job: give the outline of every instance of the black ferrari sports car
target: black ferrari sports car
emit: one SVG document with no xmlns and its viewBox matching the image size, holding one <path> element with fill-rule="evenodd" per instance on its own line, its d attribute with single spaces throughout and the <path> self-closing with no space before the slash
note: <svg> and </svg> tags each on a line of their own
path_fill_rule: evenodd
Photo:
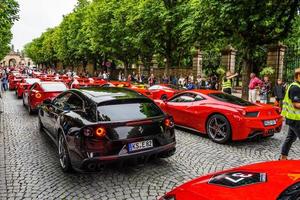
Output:
<svg viewBox="0 0 300 200">
<path fill-rule="evenodd" d="M 116 161 L 121 162 L 125 160 L 137 159 L 142 160 L 151 157 L 168 157 L 174 154 L 176 141 L 175 142 L 174 125 L 172 117 L 165 114 L 152 100 L 137 92 L 123 88 L 87 88 L 79 90 L 75 89 L 64 92 L 52 100 L 45 100 L 41 106 L 39 112 L 39 128 L 47 133 L 57 146 L 61 168 L 65 172 L 69 171 L 73 168 L 83 170 L 93 170 L 100 166 Z"/>
</svg>

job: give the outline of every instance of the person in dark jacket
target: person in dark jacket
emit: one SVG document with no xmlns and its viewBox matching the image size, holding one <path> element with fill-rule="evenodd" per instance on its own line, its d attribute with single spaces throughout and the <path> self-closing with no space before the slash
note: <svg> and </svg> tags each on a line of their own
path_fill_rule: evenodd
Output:
<svg viewBox="0 0 300 200">
<path fill-rule="evenodd" d="M 274 94 L 275 98 L 278 103 L 280 107 L 282 107 L 282 103 L 285 96 L 285 91 L 286 89 L 281 79 L 278 79 L 277 82 L 274 87 Z"/>
</svg>

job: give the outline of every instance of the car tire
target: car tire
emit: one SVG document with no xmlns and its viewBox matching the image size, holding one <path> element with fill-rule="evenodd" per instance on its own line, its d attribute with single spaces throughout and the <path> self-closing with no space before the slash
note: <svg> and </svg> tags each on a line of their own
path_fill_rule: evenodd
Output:
<svg viewBox="0 0 300 200">
<path fill-rule="evenodd" d="M 227 143 L 230 139 L 231 141 L 232 131 L 230 123 L 226 117 L 220 114 L 214 114 L 207 120 L 206 129 L 208 135 L 210 139 L 216 143 L 223 144 Z"/>
<path fill-rule="evenodd" d="M 42 124 L 40 116 L 38 118 L 38 128 L 40 132 L 42 132 L 44 128 L 43 124 Z"/>
<path fill-rule="evenodd" d="M 161 96 L 161 100 L 163 100 L 163 101 L 168 99 L 167 95 L 165 94 Z"/>
<path fill-rule="evenodd" d="M 63 172 L 68 173 L 66 172 L 71 172 L 72 170 L 71 160 L 70 159 L 68 150 L 67 146 L 66 141 L 62 133 L 59 134 L 58 143 L 58 153 L 60 165 Z"/>
<path fill-rule="evenodd" d="M 22 102 L 23 100 L 23 105 L 25 108 L 26 104 L 25 106 L 24 96 Z"/>
<path fill-rule="evenodd" d="M 27 106 L 29 114 L 30 115 L 34 114 L 34 112 L 30 105 Z"/>
</svg>

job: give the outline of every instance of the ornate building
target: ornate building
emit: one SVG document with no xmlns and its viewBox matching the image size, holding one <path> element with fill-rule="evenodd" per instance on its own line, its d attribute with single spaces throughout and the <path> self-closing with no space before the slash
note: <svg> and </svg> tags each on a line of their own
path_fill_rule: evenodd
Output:
<svg viewBox="0 0 300 200">
<path fill-rule="evenodd" d="M 20 65 L 29 66 L 33 64 L 32 60 L 29 58 L 24 56 L 24 54 L 20 53 L 17 49 L 17 51 L 14 50 L 14 46 L 12 45 L 10 53 L 6 56 L 5 57 L 4 59 L 0 61 L 0 65 L 4 66 L 8 66 L 8 67 Z"/>
</svg>

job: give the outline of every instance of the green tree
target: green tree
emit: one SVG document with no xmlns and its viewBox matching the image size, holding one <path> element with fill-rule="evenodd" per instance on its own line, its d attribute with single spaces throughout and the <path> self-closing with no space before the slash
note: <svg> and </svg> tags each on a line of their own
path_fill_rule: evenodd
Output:
<svg viewBox="0 0 300 200">
<path fill-rule="evenodd" d="M 292 25 L 298 10 L 299 10 L 299 0 L 275 0 L 277 1 L 269 0 L 252 0 L 246 1 L 240 0 L 236 1 L 226 0 L 204 0 L 208 3 L 210 3 L 210 7 L 206 10 L 206 14 L 209 14 L 211 19 L 213 19 L 214 24 L 225 37 L 230 37 L 242 47 L 244 64 L 244 68 L 243 85 L 246 86 L 249 80 L 249 75 L 252 71 L 254 67 L 254 56 L 256 51 L 260 48 L 265 45 L 276 43 L 286 38 L 292 29 Z M 243 97 L 247 97 L 248 92 L 247 87 L 243 87 Z"/>
<path fill-rule="evenodd" d="M 11 29 L 15 21 L 18 20 L 19 5 L 18 4 L 15 0 L 0 0 L 0 61 L 9 51 L 9 45 L 12 38 L 12 36 Z"/>
</svg>

